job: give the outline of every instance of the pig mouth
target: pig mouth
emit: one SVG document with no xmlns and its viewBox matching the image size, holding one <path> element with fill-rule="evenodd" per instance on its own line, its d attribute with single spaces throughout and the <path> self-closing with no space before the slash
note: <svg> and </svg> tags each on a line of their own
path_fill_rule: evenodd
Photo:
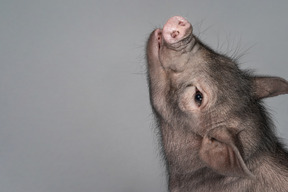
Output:
<svg viewBox="0 0 288 192">
<path fill-rule="evenodd" d="M 163 29 L 156 29 L 155 32 L 155 37 L 157 41 L 158 48 L 158 52 L 160 50 L 162 46 L 164 46 L 171 50 L 178 51 L 180 51 L 186 48 L 188 44 L 192 41 L 193 37 L 193 35 L 191 31 L 189 34 L 187 34 L 180 39 L 178 40 L 174 40 L 173 38 L 172 42 L 166 40 L 164 34 L 165 36 Z M 177 33 L 178 34 L 180 33 L 178 31 L 174 31 L 170 33 L 171 37 L 177 37 Z"/>
</svg>

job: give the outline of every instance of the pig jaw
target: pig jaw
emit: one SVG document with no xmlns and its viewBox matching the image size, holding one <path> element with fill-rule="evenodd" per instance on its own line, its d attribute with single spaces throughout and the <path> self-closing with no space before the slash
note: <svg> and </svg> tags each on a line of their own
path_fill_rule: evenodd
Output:
<svg viewBox="0 0 288 192">
<path fill-rule="evenodd" d="M 189 90 L 195 90 L 196 85 L 200 91 L 205 94 L 205 98 L 214 98 L 208 88 L 202 82 L 200 87 L 199 83 L 205 76 L 198 75 L 202 72 L 196 68 L 205 68 L 204 64 L 206 59 L 205 57 L 210 54 L 197 38 L 193 36 L 191 24 L 181 18 L 173 17 L 165 24 L 163 29 L 157 29 L 150 35 L 147 46 L 148 79 L 150 92 L 150 99 L 152 107 L 161 127 L 162 136 L 162 140 L 167 162 L 170 170 L 175 173 L 184 174 L 193 172 L 205 166 L 198 157 L 198 152 L 201 144 L 202 136 L 204 130 L 200 130 L 201 126 L 199 120 L 200 111 L 197 108 L 193 116 L 191 115 L 187 123 L 187 117 L 184 111 L 192 109 L 185 107 L 188 102 L 189 98 L 194 96 L 189 93 L 184 93 L 182 98 L 178 98 L 180 92 L 184 92 L 185 89 L 190 86 Z M 180 26 L 170 27 L 176 20 Z M 210 100 L 209 104 L 214 103 Z M 202 106 L 207 100 L 205 99 Z M 180 32 L 177 32 L 178 27 Z M 207 91 L 203 92 L 205 88 Z"/>
<path fill-rule="evenodd" d="M 150 100 L 153 108 L 156 113 L 162 117 L 166 117 L 163 119 L 168 119 L 170 115 L 168 114 L 170 110 L 168 109 L 166 96 L 171 89 L 169 84 L 175 82 L 172 76 L 176 78 L 177 74 L 181 74 L 190 66 L 188 66 L 191 60 L 197 60 L 197 56 L 195 56 L 200 48 L 202 46 L 198 44 L 198 40 L 193 36 L 192 31 L 192 27 L 190 23 L 183 18 L 178 16 L 175 16 L 168 20 L 162 29 L 157 29 L 152 32 L 147 43 L 147 47 L 146 51 L 147 55 L 148 71 L 148 79 L 150 91 Z M 202 53 L 198 54 L 198 58 L 201 58 Z"/>
</svg>

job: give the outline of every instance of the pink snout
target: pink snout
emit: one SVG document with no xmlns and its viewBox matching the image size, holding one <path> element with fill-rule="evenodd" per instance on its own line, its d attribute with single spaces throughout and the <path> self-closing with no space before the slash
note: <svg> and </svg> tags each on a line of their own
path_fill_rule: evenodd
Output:
<svg viewBox="0 0 288 192">
<path fill-rule="evenodd" d="M 187 20 L 180 16 L 175 16 L 171 18 L 170 18 L 164 26 L 163 29 L 162 34 L 165 42 L 169 43 L 167 44 L 172 44 L 177 42 L 183 39 L 192 33 L 192 27 L 190 23 Z"/>
</svg>

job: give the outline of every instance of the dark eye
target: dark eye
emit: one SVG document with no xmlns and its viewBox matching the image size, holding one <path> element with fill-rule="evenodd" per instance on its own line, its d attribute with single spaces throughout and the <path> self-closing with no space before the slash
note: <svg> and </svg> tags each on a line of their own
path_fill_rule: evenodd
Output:
<svg viewBox="0 0 288 192">
<path fill-rule="evenodd" d="M 195 100 L 196 104 L 200 107 L 202 103 L 203 97 L 202 93 L 201 92 L 197 90 L 195 94 Z"/>
</svg>

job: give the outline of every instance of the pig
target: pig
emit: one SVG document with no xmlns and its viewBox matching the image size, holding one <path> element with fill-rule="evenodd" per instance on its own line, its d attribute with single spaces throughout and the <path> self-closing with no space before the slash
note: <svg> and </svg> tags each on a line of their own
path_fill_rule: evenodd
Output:
<svg viewBox="0 0 288 192">
<path fill-rule="evenodd" d="M 174 16 L 168 20 L 162 29 L 156 29 L 150 34 L 146 47 L 147 69 L 147 76 L 149 88 L 150 101 L 156 124 L 159 130 L 164 162 L 167 168 L 168 182 L 168 191 L 173 192 L 248 192 L 256 191 L 263 192 L 288 192 L 288 154 L 280 140 L 276 135 L 274 126 L 263 103 L 262 99 L 288 93 L 288 82 L 280 77 L 254 75 L 251 71 L 240 69 L 236 60 L 213 50 L 198 39 L 193 33 L 192 25 L 184 18 L 180 16 Z"/>
</svg>

